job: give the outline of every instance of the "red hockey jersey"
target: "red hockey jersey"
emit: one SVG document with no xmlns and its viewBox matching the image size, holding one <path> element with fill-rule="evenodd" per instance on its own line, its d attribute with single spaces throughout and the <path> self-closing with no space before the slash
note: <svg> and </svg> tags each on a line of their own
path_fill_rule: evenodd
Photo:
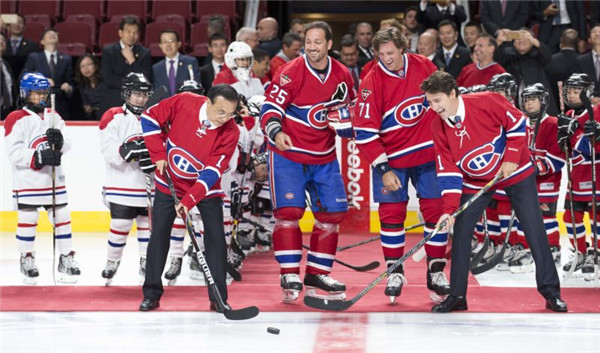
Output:
<svg viewBox="0 0 600 353">
<path fill-rule="evenodd" d="M 497 175 L 503 162 L 511 162 L 519 164 L 517 170 L 509 177 L 496 184 L 495 188 L 503 188 L 518 183 L 534 172 L 528 147 L 526 130 L 527 118 L 498 93 L 483 92 L 460 96 L 458 111 L 455 117 L 451 117 L 455 124 L 441 119 L 437 113 L 430 109 L 426 113 L 435 116 L 432 126 L 433 138 L 437 157 L 436 164 L 439 185 L 442 191 L 443 207 L 444 213 L 452 213 L 459 207 L 461 194 L 476 192 Z"/>
<path fill-rule="evenodd" d="M 535 162 L 539 166 L 537 170 L 543 170 L 546 174 L 537 176 L 537 185 L 540 202 L 554 202 L 558 201 L 562 173 L 562 169 L 565 163 L 564 153 L 557 144 L 557 118 L 547 115 L 541 119 L 539 129 L 535 139 L 535 145 L 531 152 Z M 533 138 L 534 131 L 535 126 L 529 126 L 529 137 Z"/>
<path fill-rule="evenodd" d="M 174 184 L 178 197 L 181 197 L 181 203 L 190 209 L 205 197 L 223 197 L 220 182 L 221 175 L 228 167 L 230 159 L 237 145 L 240 132 L 233 119 L 219 127 L 210 127 L 207 115 L 206 97 L 190 93 L 181 93 L 164 100 L 146 110 L 142 115 L 142 129 L 145 142 L 153 162 L 164 160 L 168 160 L 168 172 Z M 168 185 L 164 177 L 156 170 L 156 187 L 163 193 L 170 194 Z"/>
<path fill-rule="evenodd" d="M 436 70 L 435 65 L 425 57 L 413 54 L 404 54 L 404 68 L 398 72 L 393 72 L 387 69 L 383 63 L 379 62 L 360 84 L 359 95 L 352 121 L 358 148 L 367 161 L 373 165 L 388 161 L 391 167 L 398 168 L 407 168 L 423 164 L 434 160 L 434 152 L 431 134 L 431 125 L 434 115 L 425 115 L 428 105 L 424 94 L 420 89 L 420 83 Z"/>
<path fill-rule="evenodd" d="M 573 148 L 573 152 L 571 157 L 571 161 L 573 169 L 571 174 L 573 191 L 575 201 L 581 201 L 588 202 L 592 201 L 592 169 L 591 144 L 588 138 L 583 135 L 583 127 L 585 122 L 589 120 L 589 114 L 584 110 L 578 117 L 572 109 L 566 115 L 577 118 L 580 125 L 571 141 Z M 600 178 L 600 151 L 599 144 L 596 143 L 595 153 L 596 173 L 596 178 Z M 594 120 L 600 121 L 599 111 L 595 109 Z M 565 198 L 570 199 L 568 192 Z"/>
<path fill-rule="evenodd" d="M 267 91 L 266 98 L 261 113 L 261 123 L 264 130 L 269 119 L 275 118 L 281 121 L 283 132 L 290 136 L 293 146 L 289 151 L 282 151 L 275 147 L 274 142 L 269 139 L 269 149 L 295 162 L 305 164 L 326 164 L 336 159 L 335 146 L 335 131 L 329 126 L 325 104 L 331 100 L 339 85 L 344 83 L 347 88 L 349 103 L 355 99 L 355 95 L 352 78 L 347 68 L 339 62 L 329 57 L 326 72 L 322 75 L 310 66 L 306 57 L 302 55 L 280 68 Z"/>
<path fill-rule="evenodd" d="M 492 62 L 484 67 L 480 67 L 478 63 L 472 63 L 464 67 L 461 72 L 457 79 L 458 86 L 467 88 L 471 87 L 475 85 L 487 85 L 491 79 L 494 75 L 506 72 L 504 68 L 500 65 L 495 62 Z"/>
</svg>

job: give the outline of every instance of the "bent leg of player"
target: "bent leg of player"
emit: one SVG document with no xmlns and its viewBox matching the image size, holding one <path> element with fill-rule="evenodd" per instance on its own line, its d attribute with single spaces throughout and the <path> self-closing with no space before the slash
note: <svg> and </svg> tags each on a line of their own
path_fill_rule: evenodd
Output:
<svg viewBox="0 0 600 353">
<path fill-rule="evenodd" d="M 168 280 L 168 285 L 175 285 L 177 278 L 181 273 L 184 251 L 184 241 L 186 230 L 182 219 L 178 217 L 174 222 L 170 237 L 170 248 L 169 252 L 170 260 L 170 265 L 163 277 Z"/>
<path fill-rule="evenodd" d="M 53 215 L 53 208 L 48 208 L 48 217 L 52 223 L 53 218 L 56 222 L 55 226 L 56 232 L 55 238 L 56 240 L 56 246 L 60 255 L 58 267 L 57 269 L 58 273 L 57 281 L 63 283 L 76 283 L 81 272 L 76 261 L 74 259 L 75 252 L 72 249 L 72 237 L 70 213 L 67 205 L 54 207 L 56 215 Z"/>
<path fill-rule="evenodd" d="M 146 264 L 146 258 L 147 248 L 150 236 L 150 232 L 149 221 L 147 214 L 147 209 L 143 208 L 138 208 L 138 215 L 136 218 L 137 237 L 139 249 L 140 262 L 139 273 L 141 279 L 145 278 Z M 143 212 L 142 214 L 139 212 Z"/>
<path fill-rule="evenodd" d="M 106 281 L 105 285 L 110 285 L 120 265 L 127 239 L 135 218 L 136 217 L 135 208 L 133 207 L 110 203 L 109 207 L 111 216 L 110 230 L 108 236 L 107 262 L 105 268 L 102 272 L 102 276 Z"/>
<path fill-rule="evenodd" d="M 565 200 L 565 211 L 563 216 L 563 220 L 565 224 L 571 245 L 575 246 L 575 240 L 577 243 L 577 250 L 569 261 L 562 267 L 564 272 L 570 271 L 571 266 L 575 265 L 574 271 L 580 270 L 586 260 L 584 254 L 587 247 L 585 239 L 586 235 L 586 231 L 583 219 L 584 219 L 584 211 L 586 207 L 585 202 L 574 202 L 573 206 L 575 210 L 574 211 L 575 218 L 574 222 L 577 229 L 573 230 L 573 220 L 571 216 L 571 213 L 567 207 L 569 207 L 568 200 Z"/>
<path fill-rule="evenodd" d="M 16 233 L 17 248 L 20 255 L 20 270 L 23 276 L 23 283 L 29 285 L 35 285 L 39 276 L 39 271 L 35 264 L 35 255 L 34 246 L 37 224 L 39 217 L 39 213 L 35 206 L 31 207 L 19 205 L 18 216 L 18 223 Z"/>
</svg>

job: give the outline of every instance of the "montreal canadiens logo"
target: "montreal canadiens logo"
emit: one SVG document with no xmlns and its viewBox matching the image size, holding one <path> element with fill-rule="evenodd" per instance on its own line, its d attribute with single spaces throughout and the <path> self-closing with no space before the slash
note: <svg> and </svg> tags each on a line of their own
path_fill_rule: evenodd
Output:
<svg viewBox="0 0 600 353">
<path fill-rule="evenodd" d="M 310 125 L 316 129 L 322 130 L 328 128 L 327 114 L 327 110 L 324 103 L 320 103 L 310 108 L 307 114 L 307 120 Z"/>
<path fill-rule="evenodd" d="M 295 198 L 295 197 L 294 193 L 289 192 L 285 194 L 284 197 L 289 200 L 291 200 Z"/>
<path fill-rule="evenodd" d="M 47 149 L 51 148 L 50 147 L 47 141 L 47 138 L 45 134 L 37 136 L 30 142 L 29 148 L 33 149 L 37 151 L 41 151 Z"/>
<path fill-rule="evenodd" d="M 124 142 L 132 142 L 138 140 L 143 140 L 143 137 L 139 134 L 134 134 L 127 137 Z"/>
<path fill-rule="evenodd" d="M 395 108 L 394 113 L 394 117 L 398 124 L 404 127 L 410 127 L 416 125 L 419 121 L 428 106 L 428 102 L 425 100 L 423 95 L 409 98 L 402 102 Z"/>
<path fill-rule="evenodd" d="M 475 177 L 479 177 L 487 175 L 494 171 L 501 159 L 501 154 L 495 151 L 493 144 L 490 143 L 482 146 L 471 151 L 461 159 L 460 164 L 461 169 L 471 176 Z"/>
<path fill-rule="evenodd" d="M 186 179 L 197 179 L 199 172 L 204 169 L 204 165 L 185 150 L 178 147 L 174 147 L 169 150 L 168 155 L 168 161 L 170 168 L 174 174 L 181 178 Z"/>
</svg>

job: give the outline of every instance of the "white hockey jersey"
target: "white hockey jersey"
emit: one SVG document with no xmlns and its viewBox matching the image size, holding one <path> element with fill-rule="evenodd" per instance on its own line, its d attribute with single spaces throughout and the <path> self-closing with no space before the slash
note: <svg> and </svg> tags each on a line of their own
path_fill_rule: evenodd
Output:
<svg viewBox="0 0 600 353">
<path fill-rule="evenodd" d="M 15 204 L 38 205 L 52 205 L 52 167 L 46 166 L 36 170 L 33 161 L 34 152 L 51 148 L 47 142 L 46 130 L 52 127 L 60 129 L 65 140 L 62 149 L 63 154 L 69 149 L 69 142 L 65 135 L 65 124 L 59 114 L 55 113 L 53 122 L 51 109 L 45 109 L 41 116 L 26 108 L 10 113 L 5 122 L 5 141 L 8 158 L 12 165 L 13 191 L 13 198 Z M 56 204 L 64 204 L 68 201 L 64 174 L 61 166 L 55 167 Z"/>
<path fill-rule="evenodd" d="M 104 202 L 136 207 L 147 207 L 146 174 L 141 170 L 138 161 L 126 162 L 119 153 L 119 148 L 123 143 L 143 139 L 140 119 L 125 109 L 125 104 L 121 107 L 114 107 L 105 112 L 99 124 L 101 150 L 106 162 L 106 179 L 103 189 Z M 152 194 L 154 194 L 154 177 L 152 177 Z"/>
</svg>

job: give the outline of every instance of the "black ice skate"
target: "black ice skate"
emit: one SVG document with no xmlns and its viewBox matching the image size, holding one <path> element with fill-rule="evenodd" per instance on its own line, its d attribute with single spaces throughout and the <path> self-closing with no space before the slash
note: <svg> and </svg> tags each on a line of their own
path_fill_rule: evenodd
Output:
<svg viewBox="0 0 600 353">
<path fill-rule="evenodd" d="M 58 272 L 57 281 L 63 283 L 75 283 L 78 281 L 78 277 L 81 273 L 80 268 L 79 270 L 78 265 L 74 260 L 74 251 L 72 251 L 66 255 L 60 255 L 58 267 Z"/>
<path fill-rule="evenodd" d="M 503 259 L 495 268 L 499 271 L 509 271 L 510 269 L 509 264 L 513 259 L 518 252 L 524 248 L 521 244 L 516 244 L 518 245 L 512 246 L 509 245 L 505 252 L 504 253 Z M 500 243 L 497 247 L 497 252 L 498 250 L 499 252 L 503 245 L 501 244 Z"/>
<path fill-rule="evenodd" d="M 530 249 L 522 249 L 517 252 L 514 257 L 509 263 L 509 268 L 511 273 L 526 273 L 534 271 L 534 263 L 532 255 Z"/>
<path fill-rule="evenodd" d="M 430 296 L 431 300 L 437 304 L 441 303 L 450 293 L 450 286 L 445 274 L 443 271 L 447 263 L 447 260 L 443 258 L 437 259 L 429 259 L 428 263 L 427 278 L 427 287 L 430 291 Z"/>
<path fill-rule="evenodd" d="M 575 268 L 574 268 L 573 272 L 580 270 L 583 265 L 584 265 L 586 257 L 583 253 L 577 251 L 572 256 L 570 260 L 563 266 L 563 271 L 568 272 L 570 271 L 571 267 L 574 263 L 575 264 Z"/>
<path fill-rule="evenodd" d="M 585 281 L 593 281 L 594 279 L 595 273 L 594 254 L 594 248 L 591 247 L 586 250 L 588 251 L 586 252 L 584 264 L 581 266 L 581 270 Z"/>
<path fill-rule="evenodd" d="M 307 288 L 305 295 L 323 299 L 344 300 L 346 296 L 345 292 L 346 288 L 345 284 L 334 279 L 326 274 L 312 274 L 306 273 L 304 280 L 304 284 Z M 326 292 L 326 294 L 317 293 L 317 289 Z"/>
<path fill-rule="evenodd" d="M 165 279 L 169 280 L 168 281 L 168 285 L 170 286 L 175 285 L 178 277 L 181 273 L 182 265 L 182 258 L 180 257 L 172 257 L 171 259 L 170 266 L 166 273 L 164 275 Z"/>
<path fill-rule="evenodd" d="M 115 275 L 120 265 L 120 261 L 115 261 L 107 260 L 107 262 L 105 268 L 101 273 L 102 277 L 106 279 L 106 281 L 105 286 L 109 286 L 112 282 L 113 278 Z"/>
<path fill-rule="evenodd" d="M 251 230 L 239 230 L 237 234 L 237 241 L 242 251 L 243 251 L 244 255 L 248 255 L 248 254 L 253 252 L 255 247 L 254 236 Z"/>
<path fill-rule="evenodd" d="M 266 231 L 262 231 L 258 228 L 255 233 L 254 239 L 255 245 L 255 251 L 258 252 L 267 252 L 270 250 L 271 242 L 271 233 Z"/>
<path fill-rule="evenodd" d="M 20 270 L 23 275 L 23 283 L 29 285 L 37 285 L 37 279 L 39 276 L 39 272 L 35 264 L 35 259 L 34 254 L 30 252 L 21 254 L 20 261 Z"/>
<path fill-rule="evenodd" d="M 561 262 L 561 251 L 560 247 L 555 246 L 551 246 L 550 249 L 550 250 L 552 254 L 553 260 L 555 263 L 555 265 L 560 266 Z"/>
<path fill-rule="evenodd" d="M 403 285 L 407 283 L 407 281 L 404 275 L 403 265 L 400 265 L 393 273 L 389 275 L 387 281 L 387 285 L 385 289 L 385 295 L 389 297 L 391 305 L 396 305 L 396 298 L 400 296 L 402 291 Z M 388 267 L 392 266 L 390 264 Z"/>
<path fill-rule="evenodd" d="M 303 285 L 298 274 L 292 273 L 284 274 L 280 275 L 280 285 L 283 290 L 283 302 L 288 303 L 295 301 L 299 297 L 299 292 L 303 290 Z"/>
</svg>

